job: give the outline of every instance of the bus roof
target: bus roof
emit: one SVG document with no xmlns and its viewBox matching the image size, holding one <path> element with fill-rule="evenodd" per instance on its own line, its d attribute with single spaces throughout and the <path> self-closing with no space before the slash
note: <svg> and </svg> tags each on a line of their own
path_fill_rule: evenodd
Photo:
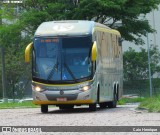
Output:
<svg viewBox="0 0 160 135">
<path fill-rule="evenodd" d="M 43 22 L 38 28 L 35 33 L 35 37 L 42 36 L 73 36 L 88 35 L 93 33 L 94 27 L 100 28 L 100 30 L 105 31 L 112 33 L 119 35 L 121 34 L 118 31 L 110 29 L 110 28 L 102 24 L 94 22 L 95 21 L 88 21 L 72 20 L 66 20 L 64 21 L 57 21 Z"/>
</svg>

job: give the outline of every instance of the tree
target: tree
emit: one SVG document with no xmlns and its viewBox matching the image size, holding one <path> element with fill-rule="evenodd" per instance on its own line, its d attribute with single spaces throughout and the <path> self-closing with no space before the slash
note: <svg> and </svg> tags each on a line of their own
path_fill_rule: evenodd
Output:
<svg viewBox="0 0 160 135">
<path fill-rule="evenodd" d="M 125 52 L 124 53 L 123 57 L 124 63 L 124 79 L 127 80 L 131 81 L 135 80 L 148 79 L 148 53 L 146 49 L 141 48 L 141 50 L 140 52 L 136 52 L 134 49 L 130 48 L 129 49 L 129 50 Z M 151 75 L 156 74 L 154 73 L 160 72 L 160 53 L 157 46 L 155 47 L 152 45 L 150 49 L 151 59 Z"/>
<path fill-rule="evenodd" d="M 81 20 L 93 20 L 104 24 L 112 28 L 119 30 L 125 40 L 131 41 L 137 44 L 142 44 L 143 42 L 140 37 L 154 31 L 149 24 L 148 21 L 143 18 L 138 18 L 141 14 L 145 15 L 157 7 L 160 2 L 160 0 L 111 0 L 113 1 L 107 0 L 91 0 L 93 1 L 85 0 L 26 0 L 18 7 L 21 9 L 19 13 L 15 14 L 13 9 L 15 5 L 13 4 L 4 4 L 0 3 L 2 8 L 0 10 L 0 20 L 6 20 L 4 21 L 0 21 L 0 43 L 5 47 L 6 53 L 6 70 L 8 85 L 8 89 L 11 90 L 19 81 L 22 76 L 29 76 L 25 73 L 25 69 L 27 72 L 29 68 L 24 63 L 24 50 L 27 44 L 32 41 L 33 36 L 35 31 L 40 24 L 45 21 L 62 20 L 74 20 L 72 19 Z M 115 25 L 120 22 L 123 25 Z"/>
<path fill-rule="evenodd" d="M 2 4 L 3 9 L 2 7 L 0 10 L 0 20 L 3 20 L 0 22 L 2 22 L 0 26 L 0 45 L 2 45 L 5 50 L 5 60 L 6 66 L 5 73 L 6 71 L 7 89 L 7 93 L 8 97 L 14 96 L 13 95 L 13 91 L 17 91 L 16 85 L 22 77 L 28 68 L 28 66 L 26 70 L 26 66 L 24 62 L 24 53 L 25 45 L 30 41 L 30 37 L 28 41 L 27 35 L 26 37 L 23 37 L 21 33 L 22 33 L 23 27 L 21 24 L 17 23 L 15 23 L 16 21 L 16 16 L 13 9 L 14 5 L 8 5 Z M 2 91 L 0 91 L 0 97 L 2 97 Z M 0 71 L 1 71 L 1 62 L 0 64 Z M 0 83 L 0 87 L 1 85 L 1 84 L 2 80 Z M 1 72 L 0 72 L 0 76 L 1 76 Z"/>
<path fill-rule="evenodd" d="M 155 32 L 154 31 L 149 24 L 148 20 L 144 18 L 146 14 L 157 8 L 157 7 L 160 3 L 160 0 L 111 0 L 113 1 L 107 0 L 91 0 L 93 1 L 85 0 L 47 0 L 49 1 L 43 0 L 26 0 L 22 8 L 23 8 L 25 12 L 21 14 L 21 22 L 25 23 L 25 28 L 29 33 L 33 34 L 38 25 L 44 21 L 59 20 L 74 20 L 72 19 L 81 20 L 94 20 L 94 21 L 102 23 L 112 28 L 119 30 L 121 34 L 124 39 L 133 42 L 135 42 L 135 44 L 142 44 L 144 43 L 142 39 L 141 38 L 142 36 L 146 36 L 146 32 L 147 33 Z M 141 16 L 143 15 L 144 16 L 140 18 L 140 14 Z"/>
</svg>

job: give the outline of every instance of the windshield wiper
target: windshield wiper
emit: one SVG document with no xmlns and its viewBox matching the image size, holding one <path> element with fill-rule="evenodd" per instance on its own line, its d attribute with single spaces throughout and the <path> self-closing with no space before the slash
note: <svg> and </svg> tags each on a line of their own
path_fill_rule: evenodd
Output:
<svg viewBox="0 0 160 135">
<path fill-rule="evenodd" d="M 76 82 L 78 82 L 75 77 L 74 75 L 66 63 L 64 63 L 64 65 L 71 76 L 74 80 Z"/>
<path fill-rule="evenodd" d="M 59 66 L 58 60 L 58 58 L 56 64 L 55 63 L 51 71 L 48 76 L 47 81 L 50 80 L 50 79 L 54 73 L 57 68 L 58 71 L 58 64 Z"/>
</svg>

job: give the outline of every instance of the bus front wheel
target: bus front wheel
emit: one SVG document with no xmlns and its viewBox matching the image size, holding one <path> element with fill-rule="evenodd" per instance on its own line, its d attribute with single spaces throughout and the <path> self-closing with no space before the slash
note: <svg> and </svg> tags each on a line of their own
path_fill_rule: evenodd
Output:
<svg viewBox="0 0 160 135">
<path fill-rule="evenodd" d="M 92 111 L 96 111 L 97 110 L 97 106 L 96 105 L 98 104 L 94 103 L 93 104 L 89 104 L 89 110 Z"/>
<path fill-rule="evenodd" d="M 41 112 L 43 113 L 47 113 L 48 111 L 48 105 L 41 105 Z"/>
<path fill-rule="evenodd" d="M 97 109 L 97 103 L 99 103 L 100 99 L 100 87 L 98 85 L 97 97 L 97 101 L 95 103 L 89 104 L 89 110 L 92 111 L 96 111 Z"/>
</svg>

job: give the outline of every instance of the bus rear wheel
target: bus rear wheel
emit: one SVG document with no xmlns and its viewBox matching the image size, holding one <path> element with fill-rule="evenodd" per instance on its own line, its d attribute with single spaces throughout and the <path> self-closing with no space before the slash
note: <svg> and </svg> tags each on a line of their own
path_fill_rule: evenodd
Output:
<svg viewBox="0 0 160 135">
<path fill-rule="evenodd" d="M 107 103 L 105 102 L 103 103 L 101 103 L 99 104 L 100 108 L 106 108 L 107 107 Z"/>
<path fill-rule="evenodd" d="M 41 112 L 43 113 L 47 113 L 48 111 L 48 105 L 41 105 Z"/>
<path fill-rule="evenodd" d="M 115 91 L 114 93 L 114 98 L 112 102 L 109 102 L 107 103 L 109 108 L 116 108 L 117 104 L 117 95 Z"/>
</svg>

